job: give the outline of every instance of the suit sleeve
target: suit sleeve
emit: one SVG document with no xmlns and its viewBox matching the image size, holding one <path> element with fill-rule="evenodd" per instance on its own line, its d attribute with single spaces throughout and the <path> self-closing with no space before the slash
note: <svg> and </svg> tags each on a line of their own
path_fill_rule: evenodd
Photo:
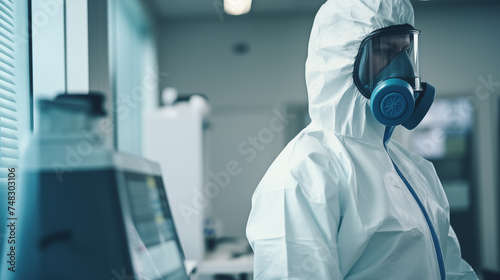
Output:
<svg viewBox="0 0 500 280">
<path fill-rule="evenodd" d="M 310 160 L 300 164 L 296 169 L 279 172 L 272 171 L 271 174 L 283 174 L 274 178 L 264 177 L 255 194 L 252 201 L 252 208 L 247 227 L 247 236 L 255 254 L 254 271 L 254 279 L 261 280 L 286 279 L 314 280 L 323 279 L 344 279 L 339 267 L 336 239 L 340 217 L 339 208 L 338 180 L 331 177 L 326 170 Z"/>
</svg>

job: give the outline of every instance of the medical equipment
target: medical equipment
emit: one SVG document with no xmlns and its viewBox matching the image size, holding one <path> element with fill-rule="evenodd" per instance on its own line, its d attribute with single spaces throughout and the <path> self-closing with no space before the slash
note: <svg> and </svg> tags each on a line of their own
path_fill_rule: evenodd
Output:
<svg viewBox="0 0 500 280">
<path fill-rule="evenodd" d="M 102 95 L 92 94 L 60 95 L 54 100 L 41 101 L 41 133 L 32 139 L 27 149 L 23 166 L 24 180 L 19 189 L 19 220 L 18 265 L 16 273 L 3 274 L 2 279 L 152 279 L 189 280 L 184 263 L 184 257 L 170 209 L 161 174 L 160 165 L 136 156 L 118 153 L 106 147 L 103 127 L 97 119 L 104 114 L 101 109 L 103 101 Z"/>
</svg>

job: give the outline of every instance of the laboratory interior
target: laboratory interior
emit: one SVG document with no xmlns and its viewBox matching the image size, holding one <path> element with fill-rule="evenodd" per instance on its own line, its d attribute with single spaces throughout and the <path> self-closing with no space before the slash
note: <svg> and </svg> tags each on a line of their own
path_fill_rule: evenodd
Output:
<svg viewBox="0 0 500 280">
<path fill-rule="evenodd" d="M 496 0 L 67 0 L 0 0 L 0 279 L 124 279 L 208 280 L 281 279 L 463 279 L 500 280 L 500 2 Z M 377 76 L 363 73 L 381 52 L 378 45 L 386 39 L 407 37 L 411 47 L 399 51 Z M 379 97 L 381 104 L 411 101 L 402 114 L 420 119 L 412 126 L 405 120 L 398 123 L 374 104 Z M 372 89 L 373 81 L 403 57 L 412 65 L 410 82 L 395 74 Z"/>
</svg>

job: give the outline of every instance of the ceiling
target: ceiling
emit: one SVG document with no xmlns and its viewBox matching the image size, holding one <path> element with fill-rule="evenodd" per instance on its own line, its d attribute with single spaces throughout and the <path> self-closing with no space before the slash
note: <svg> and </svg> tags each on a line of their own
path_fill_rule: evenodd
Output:
<svg viewBox="0 0 500 280">
<path fill-rule="evenodd" d="M 170 20 L 200 18 L 217 17 L 221 16 L 226 17 L 230 16 L 223 13 L 223 0 L 147 0 L 153 10 L 161 19 Z M 258 16 L 276 14 L 307 13 L 312 13 L 317 10 L 326 0 L 252 0 L 252 9 L 248 16 Z"/>
<path fill-rule="evenodd" d="M 223 12 L 222 0 L 145 0 L 157 16 L 162 20 L 174 20 L 191 19 L 215 17 L 231 17 Z M 277 15 L 304 14 L 316 12 L 326 0 L 253 0 L 251 12 L 246 17 Z M 414 5 L 443 5 L 447 6 L 463 4 L 479 4 L 498 3 L 498 0 L 433 0 L 429 1 L 411 0 Z"/>
</svg>

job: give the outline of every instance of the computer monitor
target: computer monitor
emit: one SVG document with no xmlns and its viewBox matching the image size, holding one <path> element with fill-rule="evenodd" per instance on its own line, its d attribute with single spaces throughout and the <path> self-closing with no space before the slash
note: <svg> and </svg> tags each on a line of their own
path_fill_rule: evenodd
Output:
<svg viewBox="0 0 500 280">
<path fill-rule="evenodd" d="M 124 211 L 124 219 L 127 220 L 131 219 L 134 226 L 126 225 L 130 250 L 134 269 L 138 276 L 147 279 L 184 280 L 187 279 L 186 272 L 183 262 L 184 258 L 169 205 L 167 197 L 161 176 L 154 176 L 150 174 L 127 172 L 123 172 L 125 187 L 128 197 L 127 202 L 123 204 L 124 208 L 128 207 L 129 211 Z"/>
</svg>

